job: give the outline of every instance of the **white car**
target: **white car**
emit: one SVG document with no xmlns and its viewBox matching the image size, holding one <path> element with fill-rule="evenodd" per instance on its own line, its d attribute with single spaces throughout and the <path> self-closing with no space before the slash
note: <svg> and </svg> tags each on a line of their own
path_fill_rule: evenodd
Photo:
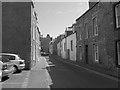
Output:
<svg viewBox="0 0 120 90">
<path fill-rule="evenodd" d="M 25 61 L 21 59 L 18 55 L 9 53 L 0 53 L 0 55 L 7 57 L 10 61 L 14 63 L 15 71 L 13 72 L 18 72 L 25 68 Z"/>
<path fill-rule="evenodd" d="M 0 55 L 0 71 L 1 69 L 0 74 L 1 75 L 3 76 L 0 76 L 0 78 L 7 76 L 8 76 L 13 73 L 14 73 L 14 63 L 9 60 L 9 59 L 5 57 Z"/>
</svg>

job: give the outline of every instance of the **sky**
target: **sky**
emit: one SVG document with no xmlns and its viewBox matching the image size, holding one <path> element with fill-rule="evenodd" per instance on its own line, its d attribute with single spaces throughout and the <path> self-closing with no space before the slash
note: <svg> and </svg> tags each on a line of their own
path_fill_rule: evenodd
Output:
<svg viewBox="0 0 120 90">
<path fill-rule="evenodd" d="M 67 26 L 68 27 L 72 26 L 72 25 L 78 17 L 80 17 L 88 8 L 88 0 L 71 0 L 67 1 L 59 0 L 35 0 L 35 9 L 37 13 L 38 17 L 38 24 L 40 31 L 43 36 L 47 36 L 45 35 L 50 34 L 50 36 L 54 38 L 60 35 L 61 34 L 63 34 Z"/>
</svg>

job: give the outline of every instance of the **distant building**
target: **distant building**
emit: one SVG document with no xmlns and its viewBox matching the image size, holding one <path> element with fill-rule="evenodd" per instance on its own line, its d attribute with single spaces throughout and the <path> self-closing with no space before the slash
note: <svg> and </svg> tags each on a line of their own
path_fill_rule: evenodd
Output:
<svg viewBox="0 0 120 90">
<path fill-rule="evenodd" d="M 65 38 L 67 39 L 66 42 L 67 40 L 66 45 L 67 52 L 65 53 L 68 55 L 66 55 L 68 59 L 73 60 L 71 61 L 76 61 L 76 33 L 72 33 L 72 34 Z"/>
<path fill-rule="evenodd" d="M 68 59 L 74 61 L 76 61 L 76 34 L 75 30 L 76 24 L 73 24 L 72 27 L 70 27 L 66 28 L 65 32 L 61 38 L 61 41 L 60 39 L 58 45 L 57 43 L 58 56 L 59 56 L 64 59 Z"/>
<path fill-rule="evenodd" d="M 49 34 L 45 37 L 41 37 L 41 51 L 48 53 L 49 53 L 49 44 L 52 40 L 52 37 L 49 36 Z"/>
</svg>

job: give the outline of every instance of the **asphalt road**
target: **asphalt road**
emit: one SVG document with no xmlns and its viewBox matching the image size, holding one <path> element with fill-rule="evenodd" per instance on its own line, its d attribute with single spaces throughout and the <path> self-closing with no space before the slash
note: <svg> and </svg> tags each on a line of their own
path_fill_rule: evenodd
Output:
<svg viewBox="0 0 120 90">
<path fill-rule="evenodd" d="M 81 68 L 75 69 L 77 68 L 74 68 L 71 66 L 61 61 L 57 60 L 53 58 L 51 58 L 50 61 L 55 65 L 54 67 L 50 67 L 50 71 L 49 72 L 52 79 L 53 85 L 50 87 L 55 88 L 118 88 L 118 81 L 110 79 L 100 75 L 94 73 L 90 71 L 85 70 Z"/>
</svg>

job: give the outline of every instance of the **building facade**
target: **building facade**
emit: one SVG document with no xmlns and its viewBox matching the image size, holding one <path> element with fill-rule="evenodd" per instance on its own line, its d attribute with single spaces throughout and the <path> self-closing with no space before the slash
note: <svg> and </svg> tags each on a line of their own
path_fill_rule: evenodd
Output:
<svg viewBox="0 0 120 90">
<path fill-rule="evenodd" d="M 36 59 L 35 59 L 37 54 L 35 53 L 36 51 L 36 49 L 34 48 L 38 47 L 36 41 L 38 41 L 40 34 L 39 32 L 35 32 L 37 31 L 36 24 L 37 22 L 35 18 L 36 18 L 34 8 L 34 3 L 30 0 L 26 2 L 24 0 L 23 2 L 20 0 L 20 2 L 2 2 L 2 52 L 13 53 L 20 55 L 21 58 L 25 60 L 25 68 L 27 69 L 31 69 L 32 66 L 35 65 L 36 61 Z"/>
<path fill-rule="evenodd" d="M 76 32 L 73 30 L 75 30 L 74 27 L 76 24 L 73 24 L 72 27 L 70 27 L 66 28 L 65 33 L 61 36 L 61 40 L 59 40 L 59 43 L 57 45 L 57 52 L 58 56 L 59 56 L 64 59 L 73 60 L 71 61 L 76 61 Z"/>
<path fill-rule="evenodd" d="M 49 34 L 45 37 L 41 37 L 41 51 L 44 52 L 49 53 L 49 44 L 52 40 L 52 39 L 49 35 Z"/>
<path fill-rule="evenodd" d="M 77 27 L 76 31 L 77 39 L 77 58 L 78 62 L 85 64 L 91 64 L 95 66 L 97 66 L 103 68 L 117 70 L 117 66 L 119 66 L 119 61 L 120 63 L 119 56 L 120 58 L 119 41 L 119 37 L 118 39 L 119 31 L 119 25 L 120 19 L 119 21 L 120 6 L 119 2 L 96 2 L 98 3 L 93 3 L 94 5 L 90 4 L 92 5 L 89 10 L 88 10 L 81 16 L 77 19 L 76 18 Z"/>
<path fill-rule="evenodd" d="M 66 56 L 67 58 L 73 61 L 76 61 L 76 33 L 72 33 L 72 34 L 65 38 L 67 39 L 66 44 L 67 51 L 65 52 L 67 53 Z"/>
</svg>

